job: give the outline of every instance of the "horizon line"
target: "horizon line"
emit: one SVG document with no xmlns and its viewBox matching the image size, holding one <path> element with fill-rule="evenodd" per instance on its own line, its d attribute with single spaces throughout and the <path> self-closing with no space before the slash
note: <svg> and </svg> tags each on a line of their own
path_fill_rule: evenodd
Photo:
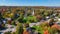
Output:
<svg viewBox="0 0 60 34">
<path fill-rule="evenodd" d="M 60 7 L 60 6 L 45 6 L 45 7 Z M 21 5 L 10 5 L 10 6 L 21 6 Z M 9 6 L 9 5 L 0 5 L 0 6 Z M 31 6 L 32 8 L 33 6 Z M 39 7 L 39 6 L 36 6 Z M 22 6 L 24 6 L 22 5 Z M 25 6 L 26 6 L 26 5 Z M 40 6 L 41 7 L 41 6 Z M 44 7 L 44 6 L 43 6 Z"/>
</svg>

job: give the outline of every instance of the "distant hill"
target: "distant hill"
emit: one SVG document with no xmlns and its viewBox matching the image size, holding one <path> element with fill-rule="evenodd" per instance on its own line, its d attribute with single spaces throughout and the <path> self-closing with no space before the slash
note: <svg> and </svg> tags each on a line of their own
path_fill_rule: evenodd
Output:
<svg viewBox="0 0 60 34">
<path fill-rule="evenodd" d="M 48 9 L 59 9 L 60 11 L 60 7 L 56 6 L 0 6 L 0 8 L 34 8 L 38 9 L 36 8 L 41 9 L 39 8 Z"/>
</svg>

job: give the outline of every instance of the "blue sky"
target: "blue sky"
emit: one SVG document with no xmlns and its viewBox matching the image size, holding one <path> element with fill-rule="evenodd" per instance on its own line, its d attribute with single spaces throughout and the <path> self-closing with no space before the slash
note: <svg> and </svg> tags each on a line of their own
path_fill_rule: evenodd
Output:
<svg viewBox="0 0 60 34">
<path fill-rule="evenodd" d="M 60 0 L 0 0 L 0 6 L 60 6 Z"/>
</svg>

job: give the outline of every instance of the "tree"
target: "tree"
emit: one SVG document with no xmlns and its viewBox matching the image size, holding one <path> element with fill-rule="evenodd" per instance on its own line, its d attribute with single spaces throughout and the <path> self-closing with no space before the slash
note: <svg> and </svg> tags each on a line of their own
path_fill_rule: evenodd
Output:
<svg viewBox="0 0 60 34">
<path fill-rule="evenodd" d="M 42 16 L 40 15 L 38 15 L 36 16 L 38 21 L 40 21 L 42 18 Z"/>
<path fill-rule="evenodd" d="M 23 34 L 23 27 L 21 23 L 17 23 L 16 32 L 16 34 Z"/>
<path fill-rule="evenodd" d="M 11 32 L 6 32 L 3 34 L 11 34 Z"/>
<path fill-rule="evenodd" d="M 32 23 L 35 22 L 37 22 L 37 20 L 36 16 L 28 16 L 27 19 L 29 21 Z"/>
</svg>

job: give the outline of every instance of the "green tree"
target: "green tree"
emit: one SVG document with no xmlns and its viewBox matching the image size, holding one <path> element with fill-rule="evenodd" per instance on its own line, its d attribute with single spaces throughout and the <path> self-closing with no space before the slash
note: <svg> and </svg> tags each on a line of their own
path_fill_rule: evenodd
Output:
<svg viewBox="0 0 60 34">
<path fill-rule="evenodd" d="M 21 23 L 18 23 L 16 29 L 16 34 L 23 34 L 23 27 Z"/>
<path fill-rule="evenodd" d="M 37 22 L 37 20 L 36 16 L 28 16 L 27 19 L 29 21 L 32 23 L 33 22 Z"/>
</svg>

